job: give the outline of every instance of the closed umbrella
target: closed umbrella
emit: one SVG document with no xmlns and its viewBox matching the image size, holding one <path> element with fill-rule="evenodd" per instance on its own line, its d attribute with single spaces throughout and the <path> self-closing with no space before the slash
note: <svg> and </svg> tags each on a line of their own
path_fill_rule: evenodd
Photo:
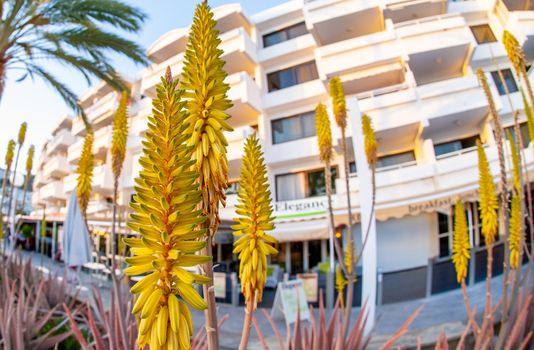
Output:
<svg viewBox="0 0 534 350">
<path fill-rule="evenodd" d="M 72 267 L 78 269 L 85 264 L 91 262 L 92 252 L 88 230 L 84 220 L 77 200 L 76 191 L 73 191 L 69 201 L 68 208 L 64 222 L 63 233 L 61 241 L 62 259 L 68 267 Z"/>
</svg>

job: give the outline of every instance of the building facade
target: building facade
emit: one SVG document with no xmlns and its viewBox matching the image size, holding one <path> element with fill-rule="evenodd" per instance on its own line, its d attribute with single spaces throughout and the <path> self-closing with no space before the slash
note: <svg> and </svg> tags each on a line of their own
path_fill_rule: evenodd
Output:
<svg viewBox="0 0 534 350">
<path fill-rule="evenodd" d="M 360 111 L 372 117 L 378 143 L 378 156 L 376 180 L 377 250 L 382 302 L 390 302 L 446 290 L 454 280 L 450 260 L 452 245 L 452 205 L 459 198 L 466 202 L 471 240 L 475 257 L 469 278 L 472 283 L 482 278 L 483 270 L 476 261 L 485 259 L 477 207 L 477 170 L 476 139 L 482 139 L 495 177 L 498 167 L 495 135 L 490 119 L 486 99 L 474 71 L 481 66 L 486 72 L 503 124 L 508 130 L 513 124 L 513 113 L 518 110 L 525 147 L 529 141 L 520 89 L 522 85 L 509 63 L 501 41 L 503 30 L 509 30 L 519 40 L 529 61 L 534 60 L 534 4 L 527 0 L 479 0 L 457 1 L 435 0 L 293 0 L 249 17 L 237 3 L 214 8 L 232 104 L 229 122 L 235 130 L 227 134 L 230 184 L 227 207 L 221 210 L 222 228 L 217 241 L 217 261 L 234 261 L 228 227 L 234 215 L 244 139 L 253 132 L 258 134 L 264 150 L 273 198 L 279 254 L 270 260 L 291 274 L 312 270 L 327 259 L 328 230 L 323 166 L 318 157 L 314 109 L 318 103 L 325 103 L 332 113 L 327 87 L 329 79 L 339 75 L 348 98 L 357 101 Z M 146 52 L 153 63 L 142 72 L 140 80 L 133 83 L 128 150 L 120 187 L 120 202 L 124 214 L 133 191 L 134 179 L 139 171 L 138 161 L 156 87 L 168 65 L 177 79 L 182 71 L 188 35 L 187 27 L 166 32 Z M 61 120 L 43 152 L 42 168 L 35 181 L 33 204 L 46 203 L 61 215 L 69 192 L 75 188 L 76 176 L 73 172 L 81 151 L 84 129 L 80 118 Z M 95 172 L 93 182 L 94 195 L 87 212 L 92 220 L 109 220 L 112 183 L 109 152 L 112 117 L 120 97 L 105 84 L 99 84 L 81 99 L 95 128 Z M 335 222 L 341 237 L 348 220 L 339 133 L 332 119 L 336 157 L 333 165 Z M 360 200 L 357 164 L 350 152 L 350 192 L 356 224 L 353 228 L 357 246 L 361 246 L 359 215 Z M 534 154 L 531 146 L 521 150 L 530 176 L 534 175 Z M 348 128 L 349 149 L 352 149 L 352 130 Z M 390 285 L 402 291 L 392 294 Z"/>
</svg>

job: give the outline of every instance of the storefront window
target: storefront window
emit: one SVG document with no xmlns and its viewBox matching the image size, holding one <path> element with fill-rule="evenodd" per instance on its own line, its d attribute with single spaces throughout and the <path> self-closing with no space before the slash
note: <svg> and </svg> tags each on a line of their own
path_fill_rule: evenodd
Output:
<svg viewBox="0 0 534 350">
<path fill-rule="evenodd" d="M 293 67 L 288 68 L 278 71 L 267 74 L 268 88 L 269 92 L 275 91 L 286 88 L 309 81 L 313 80 L 318 79 L 318 74 L 316 65 L 314 61 L 310 61 Z"/>
<path fill-rule="evenodd" d="M 296 200 L 305 198 L 325 195 L 326 193 L 324 170 L 319 168 L 318 170 L 308 171 L 296 173 L 276 175 L 276 187 L 277 201 L 281 201 Z M 335 193 L 335 180 L 337 177 L 337 168 L 332 166 L 332 192 Z"/>
<path fill-rule="evenodd" d="M 303 114 L 278 119 L 271 121 L 273 144 L 277 144 L 281 143 L 314 136 L 316 135 L 315 118 L 315 112 L 308 112 Z"/>
</svg>

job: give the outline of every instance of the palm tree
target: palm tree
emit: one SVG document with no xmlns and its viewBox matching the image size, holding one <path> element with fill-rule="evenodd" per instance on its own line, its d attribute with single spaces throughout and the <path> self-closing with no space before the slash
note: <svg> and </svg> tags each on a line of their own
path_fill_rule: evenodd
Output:
<svg viewBox="0 0 534 350">
<path fill-rule="evenodd" d="M 110 62 L 110 54 L 117 54 L 125 56 L 137 63 L 145 64 L 147 60 L 142 48 L 134 42 L 120 36 L 113 30 L 117 29 L 132 33 L 138 33 L 146 17 L 142 11 L 119 0 L 0 0 L 0 100 L 3 94 L 8 71 L 21 72 L 16 81 L 21 81 L 28 77 L 33 78 L 39 77 L 58 92 L 65 102 L 85 119 L 76 94 L 44 66 L 48 61 L 53 60 L 82 74 L 89 83 L 92 76 L 105 81 L 118 90 L 126 89 L 124 83 Z"/>
</svg>

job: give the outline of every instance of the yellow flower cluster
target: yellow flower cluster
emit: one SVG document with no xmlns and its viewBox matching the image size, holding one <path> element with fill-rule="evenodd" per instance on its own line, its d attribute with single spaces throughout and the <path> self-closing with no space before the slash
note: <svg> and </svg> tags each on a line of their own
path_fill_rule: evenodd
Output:
<svg viewBox="0 0 534 350">
<path fill-rule="evenodd" d="M 14 152 L 15 146 L 16 145 L 14 140 L 10 140 L 8 143 L 7 152 L 6 150 L 5 160 L 6 168 L 9 170 L 11 167 L 13 160 L 14 156 Z"/>
<path fill-rule="evenodd" d="M 519 265 L 520 256 L 521 250 L 521 235 L 523 231 L 522 229 L 521 208 L 519 196 L 513 195 L 511 202 L 510 231 L 509 243 L 510 255 L 510 267 L 515 270 Z"/>
<path fill-rule="evenodd" d="M 345 287 L 348 283 L 339 265 L 337 265 L 336 268 L 335 281 L 336 289 L 338 292 L 339 297 L 341 304 L 342 308 L 344 305 L 344 299 L 343 295 L 344 289 Z"/>
<path fill-rule="evenodd" d="M 521 75 L 521 71 L 525 64 L 526 59 L 519 43 L 515 37 L 506 29 L 503 33 L 503 41 L 502 41 L 510 61 L 514 67 L 518 75 Z"/>
<path fill-rule="evenodd" d="M 519 192 L 521 187 L 520 182 L 520 173 L 521 169 L 520 164 L 520 158 L 518 150 L 514 139 L 512 136 L 511 132 L 508 132 L 507 138 L 508 138 L 511 154 L 512 165 L 513 181 L 513 185 L 516 192 Z"/>
<path fill-rule="evenodd" d="M 226 150 L 228 144 L 223 132 L 233 130 L 226 121 L 230 117 L 226 112 L 232 105 L 226 94 L 230 86 L 223 81 L 227 76 L 223 68 L 225 63 L 221 58 L 223 51 L 217 48 L 221 41 L 218 36 L 219 32 L 215 28 L 216 22 L 213 18 L 213 14 L 206 0 L 197 6 L 189 35 L 189 41 L 186 49 L 184 61 L 184 68 L 181 86 L 184 91 L 184 98 L 188 99 L 187 108 L 189 114 L 186 119 L 187 127 L 184 132 L 189 136 L 187 143 L 194 148 L 192 156 L 195 161 L 203 198 L 202 205 L 204 212 L 208 214 L 211 235 L 217 230 L 219 218 L 218 214 L 220 204 L 225 205 L 225 192 L 228 185 L 228 164 Z"/>
<path fill-rule="evenodd" d="M 347 128 L 347 113 L 345 97 L 344 90 L 340 78 L 337 76 L 332 78 L 329 82 L 329 92 L 332 100 L 333 110 L 336 122 L 339 128 Z"/>
<path fill-rule="evenodd" d="M 128 132 L 128 114 L 127 107 L 129 96 L 128 91 L 123 91 L 120 100 L 113 122 L 113 131 L 111 147 L 110 151 L 112 156 L 112 168 L 115 179 L 120 177 L 120 176 L 126 152 L 126 147 Z"/>
<path fill-rule="evenodd" d="M 239 272 L 243 294 L 247 302 L 252 301 L 255 309 L 256 303 L 262 300 L 262 293 L 266 282 L 267 260 L 268 255 L 278 253 L 272 244 L 276 243 L 276 239 L 265 232 L 274 229 L 271 202 L 271 195 L 268 182 L 267 172 L 259 142 L 255 135 L 251 135 L 246 141 L 238 193 L 239 204 L 236 205 L 236 213 L 240 216 L 233 220 L 238 223 L 232 227 L 235 236 L 241 237 L 234 244 L 234 254 L 238 254 L 240 263 Z"/>
<path fill-rule="evenodd" d="M 367 114 L 363 114 L 361 119 L 362 123 L 362 132 L 364 136 L 364 145 L 365 151 L 369 166 L 373 167 L 376 162 L 377 156 L 377 144 L 371 118 Z"/>
<path fill-rule="evenodd" d="M 333 147 L 331 130 L 329 117 L 324 104 L 319 103 L 317 106 L 315 111 L 316 115 L 316 123 L 317 137 L 319 149 L 319 156 L 321 161 L 328 164 L 332 161 L 333 157 Z"/>
<path fill-rule="evenodd" d="M 193 328 L 191 314 L 187 304 L 199 310 L 206 309 L 206 303 L 193 287 L 193 283 L 205 283 L 209 281 L 206 277 L 189 271 L 184 268 L 211 261 L 211 257 L 195 255 L 207 243 L 197 240 L 205 234 L 205 230 L 198 228 L 205 220 L 197 208 L 201 197 L 197 182 L 198 174 L 192 170 L 191 148 L 186 145 L 187 137 L 185 120 L 187 115 L 184 109 L 183 91 L 177 89 L 177 82 L 172 79 L 171 73 L 168 68 L 166 76 L 157 87 L 157 97 L 153 101 L 153 115 L 149 117 L 147 130 L 142 156 L 139 161 L 142 168 L 136 182 L 135 195 L 130 205 L 133 211 L 129 227 L 140 234 L 140 238 L 129 238 L 124 241 L 130 248 L 133 256 L 126 258 L 126 263 L 130 265 L 124 272 L 129 276 L 143 276 L 131 289 L 131 293 L 138 295 L 132 311 L 140 318 L 138 340 L 141 349 L 148 343 L 151 350 L 164 349 L 189 349 Z"/>
<path fill-rule="evenodd" d="M 93 149 L 94 135 L 92 131 L 88 131 L 85 138 L 77 168 L 77 195 L 78 201 L 82 215 L 85 219 L 86 215 L 87 209 L 90 200 L 92 188 L 91 184 L 92 180 L 94 165 L 94 158 Z"/>
<path fill-rule="evenodd" d="M 478 158 L 479 180 L 479 192 L 480 202 L 479 206 L 482 222 L 482 231 L 486 244 L 493 244 L 498 228 L 498 202 L 495 190 L 493 179 L 487 158 L 482 144 L 478 140 L 477 145 Z"/>
<path fill-rule="evenodd" d="M 31 145 L 28 150 L 26 162 L 26 171 L 28 176 L 28 178 L 31 174 L 33 167 L 33 161 L 35 149 L 36 148 L 32 145 Z"/>
<path fill-rule="evenodd" d="M 466 278 L 468 269 L 468 265 L 470 257 L 470 246 L 467 222 L 465 214 L 465 210 L 462 202 L 458 200 L 455 206 L 455 218 L 454 227 L 453 246 L 452 259 L 457 275 L 457 281 L 460 282 Z"/>
<path fill-rule="evenodd" d="M 22 123 L 21 123 L 18 134 L 18 143 L 19 145 L 23 145 L 25 141 L 26 134 L 27 128 L 27 124 L 28 123 L 24 122 Z"/>
</svg>

